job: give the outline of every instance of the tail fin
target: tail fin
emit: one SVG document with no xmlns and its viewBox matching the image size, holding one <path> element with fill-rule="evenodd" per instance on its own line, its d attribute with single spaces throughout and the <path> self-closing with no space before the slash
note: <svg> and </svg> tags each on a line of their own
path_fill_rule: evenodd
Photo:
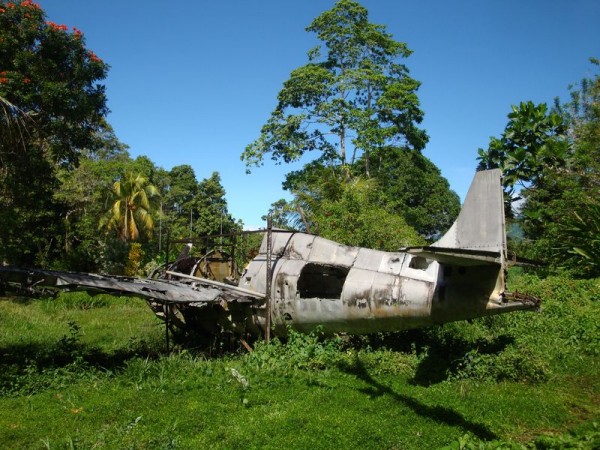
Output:
<svg viewBox="0 0 600 450">
<path fill-rule="evenodd" d="M 477 172 L 468 192 L 463 206 L 456 221 L 441 239 L 434 243 L 432 247 L 455 249 L 478 250 L 495 252 L 506 255 L 506 238 L 503 191 L 501 180 L 501 171 L 497 169 Z"/>
</svg>

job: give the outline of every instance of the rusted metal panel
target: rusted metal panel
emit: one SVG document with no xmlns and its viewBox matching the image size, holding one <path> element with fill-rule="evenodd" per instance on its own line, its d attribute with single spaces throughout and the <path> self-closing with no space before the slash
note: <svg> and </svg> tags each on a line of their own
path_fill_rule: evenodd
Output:
<svg viewBox="0 0 600 450">
<path fill-rule="evenodd" d="M 428 282 L 433 282 L 437 280 L 439 266 L 438 262 L 425 258 L 417 259 L 418 257 L 411 255 L 407 255 L 403 263 L 400 274 L 402 276 L 411 279 L 420 280 Z"/>
<path fill-rule="evenodd" d="M 275 228 L 272 235 L 271 250 L 274 255 L 282 255 L 287 247 L 290 240 L 297 233 L 287 232 L 279 232 Z M 264 237 L 260 249 L 260 254 L 265 255 L 267 254 L 267 241 Z"/>
<path fill-rule="evenodd" d="M 299 260 L 308 261 L 310 258 L 310 256 L 316 236 L 302 233 L 298 233 L 293 235 L 285 251 L 285 256 L 291 259 L 295 259 Z"/>
</svg>

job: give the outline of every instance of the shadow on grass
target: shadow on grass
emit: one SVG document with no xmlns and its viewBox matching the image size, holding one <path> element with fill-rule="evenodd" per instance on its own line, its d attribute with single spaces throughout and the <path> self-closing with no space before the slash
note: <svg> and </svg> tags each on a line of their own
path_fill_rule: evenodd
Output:
<svg viewBox="0 0 600 450">
<path fill-rule="evenodd" d="M 133 339 L 123 343 L 122 347 L 109 351 L 80 341 L 80 327 L 74 322 L 68 322 L 69 332 L 57 340 L 46 343 L 27 343 L 0 347 L 0 395 L 26 395 L 48 389 L 52 389 L 57 380 L 75 380 L 79 377 L 93 376 L 98 374 L 115 375 L 127 367 L 129 361 L 133 359 L 142 359 L 157 360 L 162 356 L 183 350 L 191 354 L 200 355 L 207 358 L 216 357 L 236 352 L 232 340 L 201 336 L 190 336 L 171 333 L 171 347 L 167 349 L 166 343 L 158 341 L 148 342 L 144 340 Z"/>
<path fill-rule="evenodd" d="M 155 359 L 159 356 L 160 352 L 150 349 L 142 342 L 138 344 L 111 352 L 107 352 L 96 347 L 80 344 L 66 346 L 60 341 L 51 345 L 31 344 L 14 345 L 9 347 L 0 348 L 0 354 L 2 358 L 0 362 L 0 372 L 4 366 L 14 366 L 20 368 L 24 368 L 34 364 L 41 369 L 51 369 L 64 367 L 77 362 L 93 367 L 110 370 L 117 369 L 124 366 L 126 361 L 135 357 Z"/>
<path fill-rule="evenodd" d="M 476 351 L 478 355 L 499 354 L 516 341 L 514 337 L 509 335 L 496 336 L 492 339 L 487 337 L 474 340 L 465 338 L 456 329 L 441 326 L 424 329 L 418 329 L 392 333 L 383 333 L 361 336 L 349 336 L 347 346 L 354 349 L 360 348 L 387 349 L 404 353 L 417 353 L 419 360 L 411 385 L 428 386 L 447 380 L 449 376 L 456 374 L 466 355 L 471 352 Z"/>
<path fill-rule="evenodd" d="M 53 382 L 59 378 L 72 379 L 92 373 L 115 373 L 126 367 L 128 361 L 134 358 L 141 358 L 155 359 L 159 357 L 161 352 L 144 341 L 133 341 L 124 347 L 111 352 L 79 342 L 77 333 L 79 328 L 71 328 L 71 335 L 66 335 L 57 341 L 45 345 L 37 343 L 14 345 L 0 348 L 0 395 L 16 395 L 29 394 L 50 388 Z"/>
<path fill-rule="evenodd" d="M 456 374 L 460 364 L 467 353 L 476 350 L 478 354 L 499 354 L 508 346 L 514 342 L 514 337 L 505 335 L 496 338 L 490 341 L 482 340 L 475 342 L 469 342 L 460 338 L 446 339 L 441 341 L 433 342 L 421 359 L 418 365 L 411 383 L 416 385 L 427 386 L 441 382 L 448 379 L 449 375 Z"/>
<path fill-rule="evenodd" d="M 359 390 L 372 398 L 387 395 L 402 403 L 412 409 L 416 414 L 450 426 L 458 427 L 473 434 L 483 440 L 489 440 L 498 439 L 497 435 L 484 425 L 469 421 L 457 412 L 449 408 L 441 406 L 428 406 L 409 396 L 395 392 L 393 389 L 380 383 L 369 374 L 361 360 L 357 356 L 351 364 L 342 364 L 338 367 L 344 372 L 354 376 L 368 384 L 369 388 Z"/>
</svg>

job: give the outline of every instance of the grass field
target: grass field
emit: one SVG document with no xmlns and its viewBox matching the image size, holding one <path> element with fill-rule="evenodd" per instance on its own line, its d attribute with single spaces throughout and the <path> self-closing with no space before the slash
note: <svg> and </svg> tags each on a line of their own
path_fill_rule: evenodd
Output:
<svg viewBox="0 0 600 450">
<path fill-rule="evenodd" d="M 217 355 L 178 345 L 170 355 L 165 352 L 164 329 L 142 300 L 99 296 L 94 298 L 80 293 L 64 294 L 55 300 L 0 299 L 0 448 L 12 448 L 311 448 L 404 449 L 445 448 L 600 448 L 600 432 L 596 424 L 600 418 L 600 282 L 555 278 L 543 279 L 514 272 L 513 286 L 545 299 L 542 313 L 519 313 L 391 335 L 321 339 L 315 334 L 308 336 L 293 334 L 286 345 L 257 343 L 253 353 L 240 350 Z"/>
</svg>

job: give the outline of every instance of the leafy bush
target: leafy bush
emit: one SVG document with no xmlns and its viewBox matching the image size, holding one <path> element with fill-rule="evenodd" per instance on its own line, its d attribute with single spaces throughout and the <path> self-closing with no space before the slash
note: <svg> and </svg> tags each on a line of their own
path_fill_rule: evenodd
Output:
<svg viewBox="0 0 600 450">
<path fill-rule="evenodd" d="M 286 344 L 279 339 L 274 339 L 268 345 L 263 341 L 257 342 L 254 351 L 246 356 L 245 361 L 247 365 L 262 370 L 285 370 L 324 369 L 334 366 L 341 356 L 340 349 L 341 341 L 337 338 L 325 339 L 319 329 L 308 334 L 302 334 L 289 328 Z"/>
<path fill-rule="evenodd" d="M 512 346 L 497 354 L 481 354 L 475 349 L 468 352 L 457 363 L 454 369 L 448 373 L 448 379 L 465 379 L 469 378 L 479 380 L 530 382 L 542 382 L 547 380 L 549 370 L 548 365 L 540 356 L 533 353 L 527 348 Z"/>
</svg>

